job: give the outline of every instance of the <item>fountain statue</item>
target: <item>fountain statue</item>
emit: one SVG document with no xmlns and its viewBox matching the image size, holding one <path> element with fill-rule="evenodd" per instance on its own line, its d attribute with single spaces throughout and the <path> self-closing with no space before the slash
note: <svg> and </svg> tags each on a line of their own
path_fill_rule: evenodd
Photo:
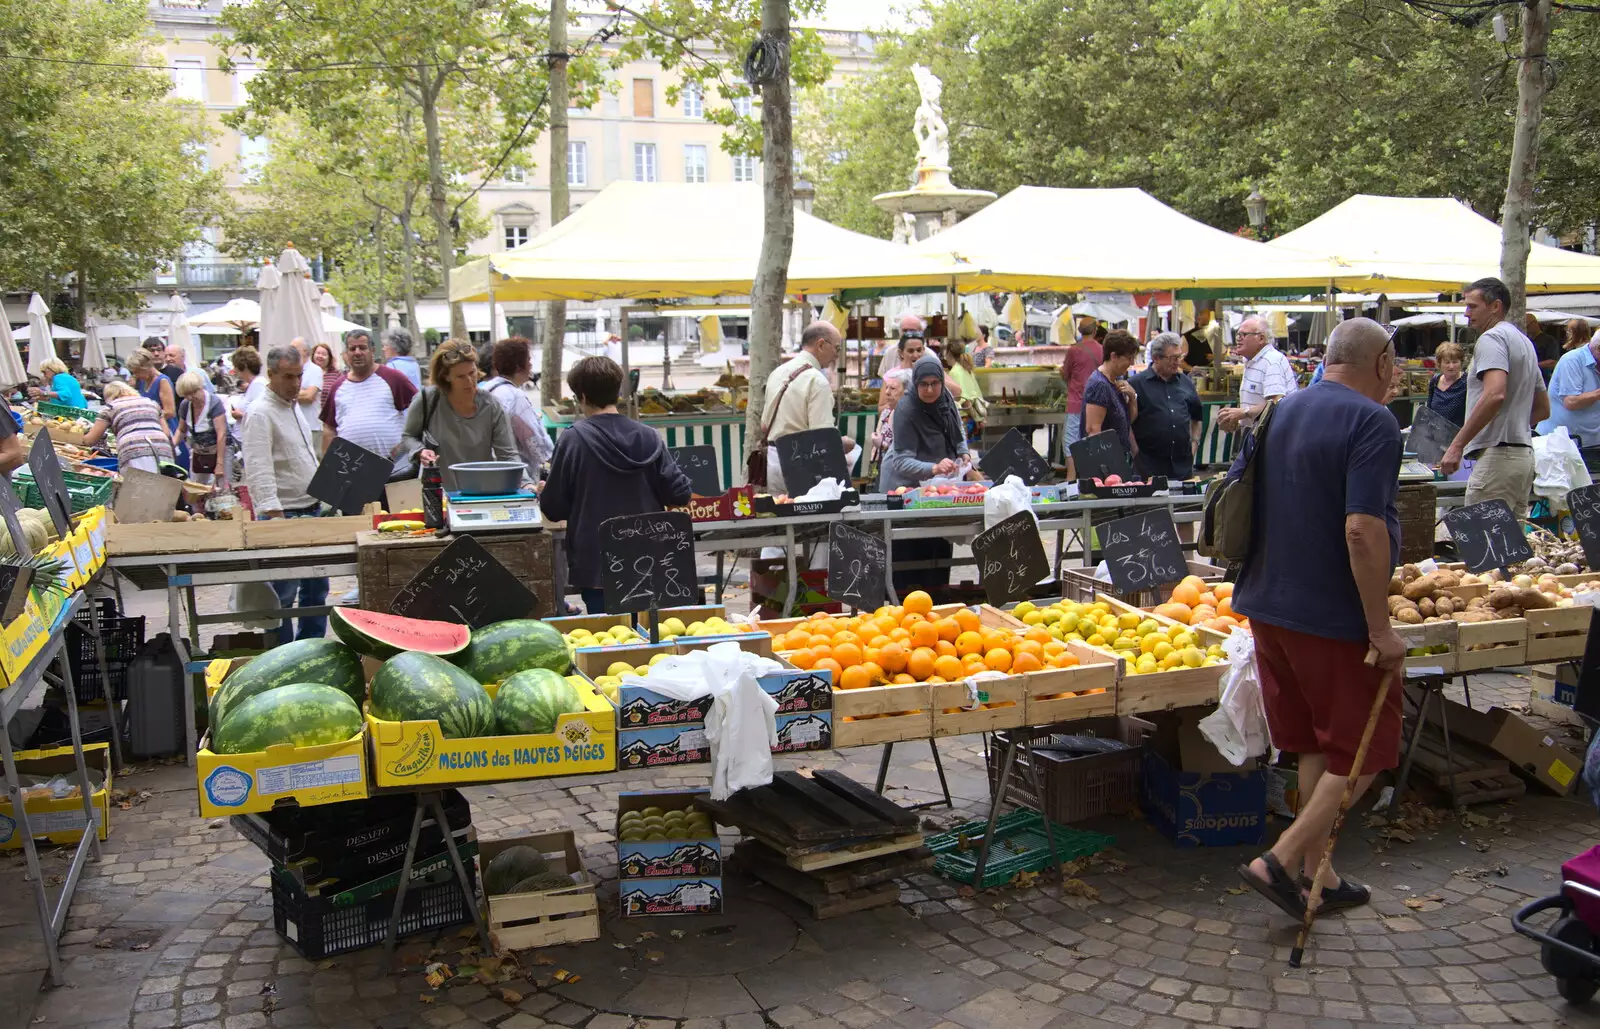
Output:
<svg viewBox="0 0 1600 1029">
<path fill-rule="evenodd" d="M 918 168 L 940 169 L 949 172 L 948 128 L 943 119 L 941 104 L 942 83 L 929 69 L 921 65 L 913 65 L 911 70 L 920 94 L 920 102 L 916 112 L 913 132 L 918 141 Z"/>
<path fill-rule="evenodd" d="M 908 243 L 927 238 L 941 229 L 955 224 L 960 217 L 977 211 L 995 199 L 993 192 L 958 189 L 950 180 L 949 131 L 942 112 L 942 83 L 928 67 L 914 64 L 911 70 L 920 98 L 912 130 L 917 142 L 917 161 L 909 189 L 874 196 L 874 204 L 893 215 L 894 241 Z"/>
</svg>

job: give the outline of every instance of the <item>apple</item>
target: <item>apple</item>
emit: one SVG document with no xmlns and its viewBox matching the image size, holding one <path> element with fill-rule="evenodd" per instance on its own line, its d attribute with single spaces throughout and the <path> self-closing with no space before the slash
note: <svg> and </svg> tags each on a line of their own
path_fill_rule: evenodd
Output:
<svg viewBox="0 0 1600 1029">
<path fill-rule="evenodd" d="M 1093 480 L 1094 485 L 1103 487 L 1106 483 L 1102 481 L 1101 477 L 1093 477 L 1092 482 Z"/>
<path fill-rule="evenodd" d="M 1120 476 L 1116 474 L 1111 474 L 1105 478 L 1104 486 L 1115 486 L 1123 484 Z"/>
</svg>

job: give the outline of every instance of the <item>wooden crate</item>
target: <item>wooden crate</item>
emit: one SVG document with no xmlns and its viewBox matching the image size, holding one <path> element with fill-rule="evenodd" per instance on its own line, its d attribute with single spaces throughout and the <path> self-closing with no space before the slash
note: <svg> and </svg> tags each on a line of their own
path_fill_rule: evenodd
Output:
<svg viewBox="0 0 1600 1029">
<path fill-rule="evenodd" d="M 488 925 L 493 949 L 498 953 L 598 939 L 600 932 L 598 908 L 594 881 L 583 868 L 572 830 L 558 831 L 495 841 L 479 841 L 479 857 L 484 869 L 498 854 L 512 846 L 528 845 L 546 855 L 552 871 L 576 875 L 580 880 L 571 887 L 546 891 L 501 895 L 486 895 L 488 906 Z"/>
<path fill-rule="evenodd" d="M 927 683 L 883 684 L 882 685 L 851 690 L 833 689 L 833 744 L 838 748 L 927 739 L 933 732 L 931 688 Z"/>
<path fill-rule="evenodd" d="M 1460 624 L 1451 620 L 1432 623 L 1421 624 L 1391 623 L 1408 649 L 1444 645 L 1449 647 L 1448 652 L 1405 657 L 1404 664 L 1405 669 L 1422 668 L 1440 668 L 1448 674 L 1458 669 Z"/>
<path fill-rule="evenodd" d="M 244 546 L 243 522 L 231 520 L 174 522 L 118 523 L 113 512 L 108 509 L 106 517 L 107 552 L 109 556 L 144 554 L 219 552 L 242 550 Z"/>
<path fill-rule="evenodd" d="M 1026 725 L 1038 725 L 1115 714 L 1116 694 L 1121 665 L 1119 660 L 1084 644 L 1068 641 L 1069 651 L 1079 658 L 1079 665 L 1065 668 L 1049 668 L 1022 674 L 1027 697 Z"/>
<path fill-rule="evenodd" d="M 1458 637 L 1456 670 L 1462 672 L 1498 667 L 1519 666 L 1527 662 L 1528 620 L 1519 618 L 1470 623 L 1458 623 Z M 1474 650 L 1481 645 L 1488 649 Z"/>
<path fill-rule="evenodd" d="M 985 704 L 1006 704 L 1010 706 L 967 708 L 971 700 L 966 681 L 931 685 L 932 736 L 936 738 L 1020 727 L 1027 724 L 1027 683 L 1022 675 L 975 679 L 978 690 L 988 698 Z"/>
<path fill-rule="evenodd" d="M 365 512 L 359 515 L 320 518 L 274 519 L 242 523 L 245 549 L 261 549 L 334 545 L 353 543 L 358 533 L 373 529 L 372 515 L 381 511 L 377 504 L 370 504 Z"/>
<path fill-rule="evenodd" d="M 1528 633 L 1525 661 L 1531 662 L 1577 660 L 1583 658 L 1587 642 L 1587 633 L 1594 608 L 1586 605 L 1576 605 L 1572 607 L 1533 610 L 1524 612 Z"/>
<path fill-rule="evenodd" d="M 454 540 L 420 538 L 384 539 L 374 530 L 356 534 L 361 606 L 366 609 L 386 612 L 400 590 Z M 538 530 L 476 534 L 474 538 L 495 558 L 535 593 L 538 602 L 524 617 L 543 617 L 555 613 L 556 605 L 552 558 L 553 548 L 550 533 Z M 626 621 L 626 615 L 617 615 L 615 621 Z M 304 519 L 290 524 L 303 524 Z"/>
</svg>

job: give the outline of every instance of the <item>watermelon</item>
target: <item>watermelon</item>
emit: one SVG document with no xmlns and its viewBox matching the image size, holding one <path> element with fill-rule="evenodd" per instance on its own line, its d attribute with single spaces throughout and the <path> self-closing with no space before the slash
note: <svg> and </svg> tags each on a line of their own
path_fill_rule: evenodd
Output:
<svg viewBox="0 0 1600 1029">
<path fill-rule="evenodd" d="M 300 640 L 281 645 L 251 660 L 228 676 L 211 699 L 209 721 L 213 729 L 222 725 L 230 711 L 241 702 L 273 688 L 294 683 L 314 683 L 333 687 L 347 694 L 358 707 L 365 698 L 365 682 L 359 656 L 339 641 L 325 638 Z"/>
<path fill-rule="evenodd" d="M 494 702 L 496 726 L 500 735 L 548 734 L 553 732 L 560 714 L 584 712 L 585 707 L 578 689 L 561 675 L 544 667 L 518 671 L 502 681 Z"/>
<path fill-rule="evenodd" d="M 256 694 L 240 702 L 231 709 L 219 728 L 213 728 L 211 752 L 219 754 L 257 753 L 275 745 L 307 747 L 344 742 L 358 734 L 363 724 L 362 714 L 355 702 L 344 692 L 331 686 L 307 683 L 294 683 L 279 686 Z"/>
<path fill-rule="evenodd" d="M 571 652 L 561 634 L 556 628 L 538 620 L 520 619 L 498 622 L 473 631 L 471 641 L 466 648 L 451 658 L 479 683 L 499 682 L 516 672 L 532 668 L 543 668 L 565 675 L 571 667 Z"/>
<path fill-rule="evenodd" d="M 377 718 L 389 721 L 437 721 L 444 738 L 460 738 L 494 735 L 494 710 L 492 701 L 483 686 L 464 671 L 436 655 L 406 652 L 387 660 L 373 678 L 370 711 Z"/>
<path fill-rule="evenodd" d="M 501 895 L 514 892 L 517 884 L 524 880 L 548 871 L 548 862 L 540 851 L 525 845 L 515 845 L 497 855 L 489 862 L 483 873 L 483 880 L 486 894 Z"/>
<path fill-rule="evenodd" d="M 414 619 L 386 613 L 337 606 L 331 613 L 330 623 L 335 635 L 356 653 L 384 660 L 407 651 L 449 656 L 464 649 L 470 640 L 470 630 L 467 626 L 449 622 Z"/>
</svg>

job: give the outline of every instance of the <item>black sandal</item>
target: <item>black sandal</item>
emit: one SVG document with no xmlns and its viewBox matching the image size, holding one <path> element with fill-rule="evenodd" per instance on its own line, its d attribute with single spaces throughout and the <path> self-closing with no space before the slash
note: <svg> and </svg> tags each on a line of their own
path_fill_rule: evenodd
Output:
<svg viewBox="0 0 1600 1029">
<path fill-rule="evenodd" d="M 1282 866 L 1270 850 L 1260 855 L 1268 870 L 1268 877 L 1265 881 L 1257 877 L 1250 869 L 1249 862 L 1236 867 L 1237 872 L 1245 883 L 1294 919 L 1301 920 L 1305 914 L 1305 900 L 1298 885 Z"/>
<path fill-rule="evenodd" d="M 1343 910 L 1361 906 L 1368 903 L 1371 897 L 1370 887 L 1348 880 L 1342 880 L 1335 886 L 1324 886 L 1318 909 L 1319 913 Z M 1302 875 L 1298 881 L 1300 886 L 1309 893 L 1312 887 L 1312 881 Z"/>
</svg>

